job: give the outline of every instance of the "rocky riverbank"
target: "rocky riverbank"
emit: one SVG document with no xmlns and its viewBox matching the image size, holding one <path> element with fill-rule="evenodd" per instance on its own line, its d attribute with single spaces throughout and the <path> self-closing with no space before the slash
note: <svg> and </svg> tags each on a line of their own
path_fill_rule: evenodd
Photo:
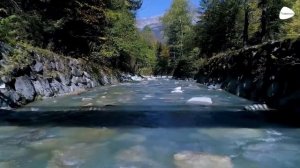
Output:
<svg viewBox="0 0 300 168">
<path fill-rule="evenodd" d="M 57 96 L 81 92 L 87 89 L 102 85 L 113 84 L 125 80 L 129 77 L 107 67 L 88 62 L 86 60 L 67 57 L 56 54 L 49 51 L 30 47 L 12 47 L 4 43 L 0 43 L 0 103 L 0 107 L 17 107 L 31 102 L 37 99 Z"/>
<path fill-rule="evenodd" d="M 223 89 L 239 96 L 261 102 L 265 102 L 274 107 L 286 109 L 299 109 L 300 96 L 300 78 L 297 76 L 300 71 L 300 39 L 296 40 L 287 40 L 265 43 L 261 45 L 254 46 L 239 50 L 220 54 L 215 56 L 210 59 L 200 68 L 199 72 L 196 76 L 197 82 L 209 85 L 219 85 Z"/>
</svg>

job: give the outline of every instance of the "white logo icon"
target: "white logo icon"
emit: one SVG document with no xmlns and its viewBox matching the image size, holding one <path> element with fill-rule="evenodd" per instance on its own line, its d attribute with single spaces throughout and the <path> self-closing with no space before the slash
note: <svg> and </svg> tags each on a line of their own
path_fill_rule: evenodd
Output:
<svg viewBox="0 0 300 168">
<path fill-rule="evenodd" d="M 282 20 L 288 19 L 293 17 L 295 14 L 293 10 L 287 7 L 283 7 L 280 12 L 279 18 Z"/>
</svg>

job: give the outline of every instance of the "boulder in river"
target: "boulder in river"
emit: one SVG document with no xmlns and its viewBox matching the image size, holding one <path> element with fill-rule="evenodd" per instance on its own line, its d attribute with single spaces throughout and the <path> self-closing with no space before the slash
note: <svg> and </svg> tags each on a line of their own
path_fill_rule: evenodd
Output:
<svg viewBox="0 0 300 168">
<path fill-rule="evenodd" d="M 177 168 L 233 168 L 233 166 L 230 157 L 207 154 L 196 153 L 188 151 L 184 151 L 186 152 L 181 152 L 174 155 L 175 164 Z"/>
<path fill-rule="evenodd" d="M 213 102 L 211 98 L 207 97 L 194 97 L 190 99 L 187 101 L 187 104 L 204 105 L 209 105 L 213 104 Z"/>
</svg>

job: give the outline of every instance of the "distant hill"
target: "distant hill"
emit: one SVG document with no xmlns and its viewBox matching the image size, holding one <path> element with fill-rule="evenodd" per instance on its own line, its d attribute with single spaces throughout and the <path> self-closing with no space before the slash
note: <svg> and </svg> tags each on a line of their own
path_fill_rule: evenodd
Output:
<svg viewBox="0 0 300 168">
<path fill-rule="evenodd" d="M 158 41 L 162 42 L 164 41 L 163 38 L 163 26 L 161 22 L 160 21 L 160 16 L 158 16 L 156 17 L 146 18 L 137 20 L 136 26 L 141 30 L 146 26 L 149 26 L 152 30 L 154 34 Z"/>
</svg>

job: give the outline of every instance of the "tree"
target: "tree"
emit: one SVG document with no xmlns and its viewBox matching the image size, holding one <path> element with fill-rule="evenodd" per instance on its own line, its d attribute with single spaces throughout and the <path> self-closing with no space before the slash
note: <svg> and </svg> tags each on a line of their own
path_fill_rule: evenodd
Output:
<svg viewBox="0 0 300 168">
<path fill-rule="evenodd" d="M 260 0 L 258 4 L 258 6 L 261 10 L 260 25 L 259 40 L 260 42 L 277 39 L 277 38 L 281 36 L 283 23 L 278 17 L 280 9 L 284 6 L 286 6 L 289 4 L 288 1 L 282 0 Z"/>
<path fill-rule="evenodd" d="M 293 1 L 292 6 L 291 4 L 293 11 L 297 14 L 292 18 L 290 19 L 285 21 L 285 28 L 284 30 L 286 34 L 285 35 L 286 37 L 291 38 L 299 37 L 300 35 L 300 0 L 295 0 L 297 1 Z"/>
<path fill-rule="evenodd" d="M 169 48 L 165 45 L 161 43 L 158 43 L 157 52 L 157 62 L 154 73 L 156 75 L 169 75 L 171 70 L 170 63 L 171 62 Z"/>
<path fill-rule="evenodd" d="M 244 21 L 243 36 L 243 44 L 245 47 L 248 43 L 249 37 L 249 22 L 250 8 L 248 2 L 249 4 L 248 0 L 244 0 Z"/>
<path fill-rule="evenodd" d="M 184 42 L 189 40 L 186 40 L 187 36 L 191 33 L 192 27 L 192 17 L 189 11 L 189 5 L 187 0 L 174 0 L 169 11 L 162 17 L 162 22 L 164 26 L 164 34 L 167 40 L 167 44 L 168 44 L 170 48 L 170 52 L 175 54 L 176 56 L 175 60 L 176 59 L 183 57 L 184 54 L 186 54 L 184 51 L 187 46 Z"/>
<path fill-rule="evenodd" d="M 233 47 L 237 47 L 241 45 L 241 31 L 239 27 L 241 25 L 238 21 L 239 16 L 240 12 L 241 1 L 233 0 L 227 0 L 223 1 L 215 0 L 202 0 L 201 4 L 199 21 L 196 26 L 196 33 L 198 37 L 199 46 L 202 50 L 202 53 L 208 56 L 210 56 L 214 53 L 220 52 Z"/>
</svg>

